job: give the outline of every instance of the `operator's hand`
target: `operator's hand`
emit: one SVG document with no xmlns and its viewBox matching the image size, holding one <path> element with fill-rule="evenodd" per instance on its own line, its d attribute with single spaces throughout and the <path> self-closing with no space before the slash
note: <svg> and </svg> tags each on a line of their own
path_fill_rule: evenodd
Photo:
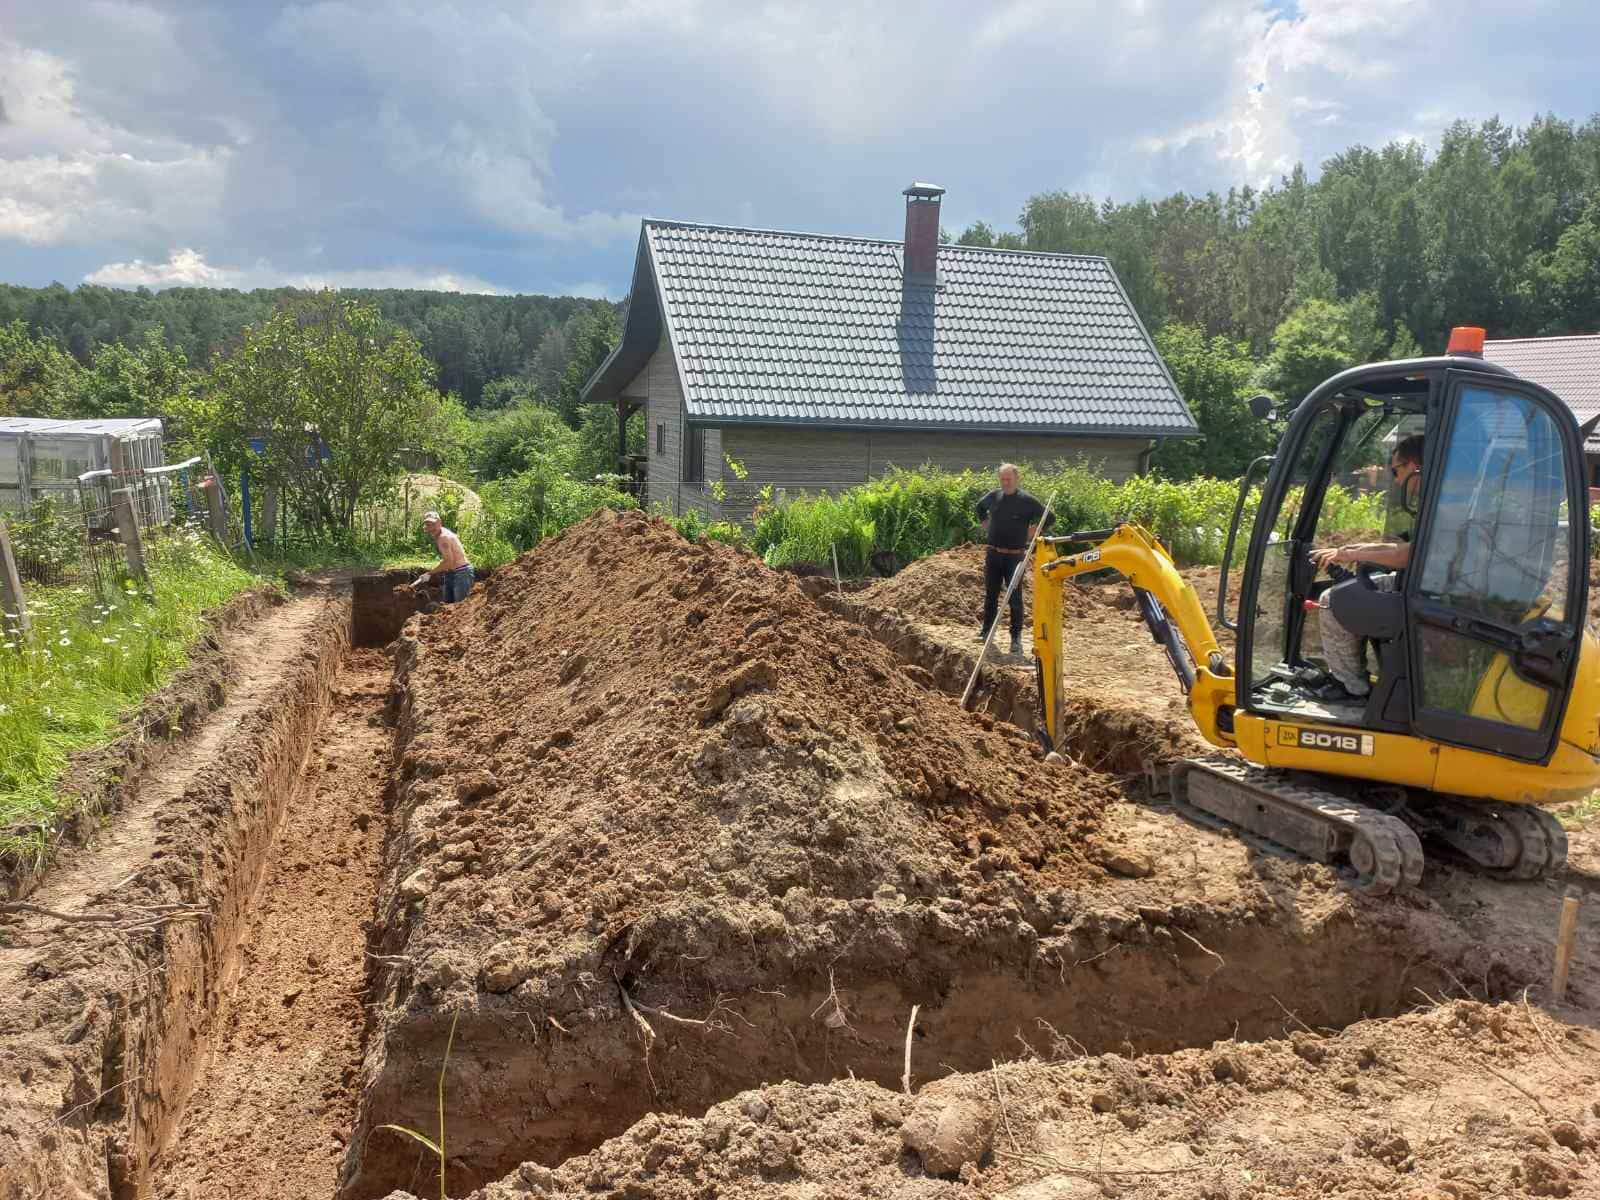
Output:
<svg viewBox="0 0 1600 1200">
<path fill-rule="evenodd" d="M 1342 550 L 1338 548 L 1319 548 L 1311 551 L 1310 556 L 1318 570 L 1327 570 L 1330 565 L 1343 561 L 1342 556 Z"/>
</svg>

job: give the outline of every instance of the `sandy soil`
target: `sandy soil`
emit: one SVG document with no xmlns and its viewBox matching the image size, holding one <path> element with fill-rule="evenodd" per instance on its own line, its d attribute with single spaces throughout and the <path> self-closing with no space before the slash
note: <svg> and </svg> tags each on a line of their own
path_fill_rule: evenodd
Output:
<svg viewBox="0 0 1600 1200">
<path fill-rule="evenodd" d="M 243 1200 L 332 1195 L 340 1157 L 354 1119 L 366 983 L 365 933 L 378 877 L 391 737 L 383 716 L 392 666 L 381 650 L 357 650 L 348 655 L 334 683 L 333 706 L 286 809 L 255 908 L 239 944 L 236 981 L 222 1004 L 219 1038 L 170 1151 L 157 1166 L 156 1196 L 166 1200 L 223 1196 Z"/>
<path fill-rule="evenodd" d="M 295 641 L 325 639 L 327 616 L 288 606 L 248 629 L 233 698 L 140 793 L 100 852 L 67 864 L 41 897 L 65 912 L 165 901 L 210 913 L 154 933 L 59 927 L 34 913 L 0 926 L 0 1200 L 46 1195 L 204 1197 L 432 1195 L 435 1164 L 417 1145 L 377 1126 L 392 1120 L 435 1134 L 435 1083 L 446 1056 L 448 1174 L 452 1196 L 734 1200 L 1337 1197 L 1421 1200 L 1600 1195 L 1600 837 L 1578 833 L 1564 878 L 1514 886 L 1432 861 L 1418 892 L 1375 901 L 1351 894 L 1337 873 L 1181 818 L 1138 786 L 1140 763 L 1196 747 L 1169 670 L 1119 585 L 1073 591 L 1068 763 L 1046 763 L 1028 733 L 1032 664 L 997 661 L 971 714 L 953 701 L 976 653 L 977 549 L 958 549 L 846 597 L 814 600 L 801 583 L 720 544 L 692 544 L 642 514 L 602 514 L 500 572 L 465 604 L 410 620 L 391 660 L 376 650 L 347 654 L 327 717 L 286 707 L 333 667 Z M 1567 889 L 1584 898 L 1570 993 L 1561 1005 L 1546 992 L 1557 914 Z M 1215 571 L 1188 573 L 1210 609 Z"/>
</svg>

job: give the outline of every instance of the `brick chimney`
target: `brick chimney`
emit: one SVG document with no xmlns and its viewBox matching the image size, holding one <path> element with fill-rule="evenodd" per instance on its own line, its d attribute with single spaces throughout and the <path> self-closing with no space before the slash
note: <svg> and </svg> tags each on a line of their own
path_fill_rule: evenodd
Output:
<svg viewBox="0 0 1600 1200">
<path fill-rule="evenodd" d="M 907 284 L 934 285 L 937 281 L 937 260 L 940 226 L 940 202 L 945 189 L 929 183 L 917 182 L 904 190 L 906 209 L 904 244 L 904 279 Z"/>
</svg>

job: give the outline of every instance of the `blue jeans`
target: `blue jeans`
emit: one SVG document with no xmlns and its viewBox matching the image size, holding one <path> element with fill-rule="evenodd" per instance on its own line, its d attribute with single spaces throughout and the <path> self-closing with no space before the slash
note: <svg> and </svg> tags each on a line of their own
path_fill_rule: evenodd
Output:
<svg viewBox="0 0 1600 1200">
<path fill-rule="evenodd" d="M 471 564 L 446 573 L 442 576 L 442 599 L 445 604 L 457 603 L 466 599 L 474 583 L 475 575 Z"/>
</svg>

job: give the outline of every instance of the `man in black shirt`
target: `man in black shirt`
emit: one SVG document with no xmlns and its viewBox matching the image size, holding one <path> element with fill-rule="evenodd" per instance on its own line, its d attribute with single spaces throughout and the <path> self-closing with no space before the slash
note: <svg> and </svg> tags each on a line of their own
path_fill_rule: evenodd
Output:
<svg viewBox="0 0 1600 1200">
<path fill-rule="evenodd" d="M 985 561 L 985 603 L 980 636 L 987 637 L 989 629 L 997 619 L 1000 594 L 1024 562 L 1026 551 L 1045 513 L 1044 506 L 1035 498 L 1019 488 L 1019 470 L 1014 464 L 1006 463 L 999 468 L 1000 487 L 987 493 L 977 503 L 977 515 L 987 534 L 987 549 Z M 1011 642 L 1010 654 L 1022 655 L 1023 591 L 1020 583 L 1011 593 L 1009 605 Z M 1053 514 L 1046 525 L 1054 522 Z"/>
</svg>

